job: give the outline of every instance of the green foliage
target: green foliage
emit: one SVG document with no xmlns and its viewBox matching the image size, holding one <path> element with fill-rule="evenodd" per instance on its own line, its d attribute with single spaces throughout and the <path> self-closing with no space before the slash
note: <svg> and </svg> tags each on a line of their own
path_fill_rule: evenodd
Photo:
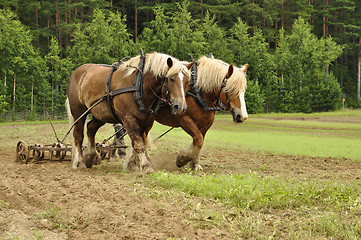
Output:
<svg viewBox="0 0 361 240">
<path fill-rule="evenodd" d="M 170 34 L 169 24 L 167 22 L 169 17 L 165 16 L 163 8 L 158 4 L 155 8 L 153 8 L 155 15 L 155 19 L 148 23 L 148 27 L 144 28 L 144 29 L 140 37 L 140 43 L 143 48 L 150 52 L 156 51 L 159 52 L 166 53 L 168 48 L 170 44 L 169 38 Z"/>
<path fill-rule="evenodd" d="M 159 1 L 155 7 L 148 1 L 126 1 L 121 4 L 114 2 L 110 9 L 109 1 L 77 0 L 69 2 L 43 1 L 31 1 L 21 2 L 3 1 L 0 5 L 4 10 L 0 10 L 0 73 L 1 85 L 5 87 L 0 89 L 0 112 L 17 111 L 62 111 L 65 97 L 68 78 L 74 69 L 84 63 L 101 63 L 110 64 L 124 57 L 137 55 L 141 47 L 146 52 L 158 51 L 169 54 L 181 60 L 189 60 L 188 56 L 190 52 L 195 58 L 212 52 L 216 58 L 238 65 L 249 64 L 248 74 L 249 86 L 246 96 L 250 112 L 298 112 L 329 111 L 341 108 L 340 94 L 346 93 L 346 107 L 357 107 L 356 96 L 357 57 L 360 19 L 354 16 L 361 8 L 360 2 L 351 0 L 330 2 L 324 5 L 317 2 L 307 3 L 299 0 L 287 1 L 276 0 L 254 1 L 214 0 L 206 2 L 187 0 L 171 2 Z M 136 23 L 139 42 L 133 41 Z M 138 15 L 134 16 L 134 5 L 137 3 Z"/>
<path fill-rule="evenodd" d="M 196 57 L 201 55 L 205 51 L 204 46 L 204 39 L 202 33 L 196 29 L 197 21 L 192 19 L 190 12 L 188 11 L 189 3 L 187 0 L 185 0 L 180 3 L 177 3 L 178 11 L 173 14 L 171 19 L 172 21 L 170 25 L 171 26 L 170 33 L 170 45 L 167 53 L 168 53 L 177 57 L 180 59 L 187 59 L 190 52 Z"/>
<path fill-rule="evenodd" d="M 311 182 L 306 183 L 269 177 L 261 177 L 254 173 L 245 175 L 223 175 L 219 174 L 199 176 L 189 175 L 182 175 L 167 173 L 156 173 L 151 177 L 160 185 L 169 188 L 175 188 L 192 195 L 204 197 L 210 197 L 214 199 L 229 203 L 243 209 L 248 209 L 260 211 L 270 209 L 302 208 L 303 207 L 321 207 L 325 209 L 332 207 L 337 210 L 341 210 L 345 207 L 359 203 L 359 195 L 360 187 L 353 184 L 344 185 L 336 184 L 319 185 Z"/>
<path fill-rule="evenodd" d="M 247 83 L 247 90 L 245 94 L 245 98 L 247 106 L 247 109 L 248 113 L 259 113 L 263 112 L 263 109 L 265 100 L 265 96 L 261 89 L 257 81 L 253 81 L 249 79 Z"/>
<path fill-rule="evenodd" d="M 203 31 L 204 40 L 205 44 L 205 49 L 212 53 L 215 57 L 216 58 L 221 59 L 227 62 L 229 62 L 233 61 L 234 56 L 233 55 L 230 48 L 228 46 L 225 30 L 224 32 L 218 25 L 216 21 L 215 16 L 210 16 L 209 12 L 206 12 L 206 14 L 203 20 L 203 24 L 199 24 L 200 31 Z"/>
<path fill-rule="evenodd" d="M 330 65 L 342 52 L 342 48 L 334 43 L 331 38 L 319 39 L 311 32 L 311 26 L 301 18 L 295 21 L 293 30 L 291 34 L 286 36 L 284 31 L 280 31 L 279 40 L 280 45 L 275 54 L 275 57 L 279 73 L 277 84 L 272 87 L 271 91 L 270 108 L 273 111 L 290 112 L 299 112 L 326 111 L 335 110 L 340 108 L 340 103 L 341 91 L 336 79 L 333 74 L 327 74 L 326 71 Z"/>
<path fill-rule="evenodd" d="M 74 34 L 73 45 L 69 52 L 70 60 L 77 66 L 87 63 L 101 63 L 110 64 L 115 61 L 120 57 L 127 56 L 134 53 L 134 44 L 130 39 L 130 35 L 127 31 L 125 23 L 126 18 L 121 16 L 120 13 L 110 13 L 108 18 L 105 13 L 105 12 L 99 9 L 94 9 L 93 18 L 91 22 L 86 24 L 79 24 Z"/>
</svg>

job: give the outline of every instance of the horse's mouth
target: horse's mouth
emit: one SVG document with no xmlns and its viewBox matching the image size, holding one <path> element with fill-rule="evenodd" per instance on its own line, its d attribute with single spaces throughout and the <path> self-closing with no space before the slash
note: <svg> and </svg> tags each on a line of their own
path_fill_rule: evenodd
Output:
<svg viewBox="0 0 361 240">
<path fill-rule="evenodd" d="M 233 119 L 233 122 L 237 123 L 241 123 L 245 121 L 246 119 L 241 116 L 243 115 L 239 114 L 236 114 L 232 109 L 231 111 Z"/>
</svg>

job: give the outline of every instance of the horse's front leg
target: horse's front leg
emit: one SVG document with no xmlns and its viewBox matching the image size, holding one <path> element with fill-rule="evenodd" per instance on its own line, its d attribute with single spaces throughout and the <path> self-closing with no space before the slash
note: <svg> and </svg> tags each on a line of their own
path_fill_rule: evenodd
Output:
<svg viewBox="0 0 361 240">
<path fill-rule="evenodd" d="M 95 137 L 96 133 L 100 127 L 104 125 L 105 123 L 100 121 L 93 117 L 93 118 L 87 125 L 87 129 L 88 143 L 87 148 L 84 154 L 84 158 L 86 167 L 91 168 L 93 164 L 100 164 L 101 159 L 95 148 Z"/>
<path fill-rule="evenodd" d="M 139 169 L 141 173 L 146 173 L 144 174 L 153 173 L 154 171 L 149 156 L 147 153 L 143 136 L 143 131 L 140 131 L 140 127 L 133 122 L 129 121 L 128 123 L 124 122 L 125 125 L 129 136 L 131 139 L 132 145 L 130 154 L 126 161 L 124 162 L 123 167 L 125 170 L 129 170 L 133 171 Z"/>
<path fill-rule="evenodd" d="M 193 138 L 193 142 L 186 148 L 181 150 L 178 156 L 177 157 L 176 163 L 177 167 L 181 167 L 184 166 L 190 162 L 191 168 L 194 170 L 203 170 L 203 169 L 199 163 L 200 157 L 200 153 L 203 145 L 203 141 L 204 141 L 203 135 L 198 128 L 191 118 L 185 118 L 182 122 L 181 126 L 185 132 L 186 131 Z"/>
</svg>

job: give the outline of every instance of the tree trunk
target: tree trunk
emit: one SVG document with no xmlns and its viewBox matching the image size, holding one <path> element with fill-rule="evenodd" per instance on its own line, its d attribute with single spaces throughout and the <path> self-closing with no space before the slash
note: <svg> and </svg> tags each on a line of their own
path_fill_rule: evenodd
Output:
<svg viewBox="0 0 361 240">
<path fill-rule="evenodd" d="M 31 99 L 31 113 L 33 113 L 33 112 L 34 106 L 33 108 L 34 102 L 34 84 L 32 81 Z"/>
<path fill-rule="evenodd" d="M 135 10 L 134 8 L 135 12 L 135 42 L 137 42 L 138 26 L 137 28 L 138 23 L 137 16 L 137 0 L 135 0 Z"/>
<path fill-rule="evenodd" d="M 14 73 L 14 78 L 13 82 L 14 80 L 13 87 L 13 112 L 15 115 L 15 107 L 16 93 L 16 73 Z"/>
<path fill-rule="evenodd" d="M 203 25 L 203 0 L 200 0 L 200 4 L 201 14 L 201 22 Z"/>
<path fill-rule="evenodd" d="M 284 0 L 281 5 L 281 11 L 282 9 L 281 14 L 281 29 L 284 29 Z"/>
<path fill-rule="evenodd" d="M 361 35 L 359 38 L 359 49 L 357 59 L 358 57 L 357 72 L 357 103 L 361 102 L 360 101 L 360 89 L 361 73 L 361 49 L 360 51 L 361 45 Z"/>
<path fill-rule="evenodd" d="M 36 30 L 38 30 L 39 23 L 38 18 L 38 9 L 36 6 L 35 11 L 35 16 L 36 20 L 35 18 L 36 22 Z"/>
<path fill-rule="evenodd" d="M 324 12 L 323 13 L 323 36 L 325 39 L 328 34 L 328 27 L 327 23 L 328 21 L 328 17 L 326 15 L 326 11 L 328 11 L 328 0 L 323 0 L 324 7 L 323 8 Z"/>
<path fill-rule="evenodd" d="M 6 75 L 5 73 L 4 80 L 4 99 L 6 99 L 6 92 L 7 94 L 6 87 L 7 82 L 6 84 L 6 82 L 7 78 L 6 80 Z"/>
<path fill-rule="evenodd" d="M 56 24 L 56 36 L 58 40 L 59 45 L 62 47 L 62 45 L 60 37 L 60 20 L 59 5 L 59 0 L 57 0 L 56 9 L 56 17 L 55 15 L 56 20 L 55 18 Z"/>
<path fill-rule="evenodd" d="M 278 41 L 278 23 L 276 19 L 275 21 L 275 49 L 277 49 Z"/>
</svg>

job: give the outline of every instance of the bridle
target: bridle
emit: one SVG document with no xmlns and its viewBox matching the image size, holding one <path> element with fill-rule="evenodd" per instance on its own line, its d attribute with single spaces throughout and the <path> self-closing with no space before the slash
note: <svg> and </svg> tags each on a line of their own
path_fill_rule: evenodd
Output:
<svg viewBox="0 0 361 240">
<path fill-rule="evenodd" d="M 218 103 L 219 101 L 218 105 L 219 104 L 221 103 L 220 99 L 220 95 L 223 89 L 224 88 L 225 88 L 229 79 L 229 78 L 226 77 L 223 81 L 221 87 L 219 94 Z M 227 108 L 230 109 L 230 101 L 229 96 L 227 90 L 226 93 L 225 91 L 226 95 Z"/>
</svg>

